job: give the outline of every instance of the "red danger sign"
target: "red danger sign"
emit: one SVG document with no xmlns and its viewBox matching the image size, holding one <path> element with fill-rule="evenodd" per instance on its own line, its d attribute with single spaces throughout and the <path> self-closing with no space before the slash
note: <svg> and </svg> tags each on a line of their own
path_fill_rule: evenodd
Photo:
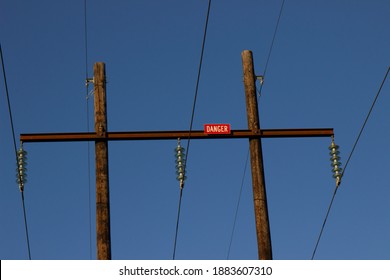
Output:
<svg viewBox="0 0 390 280">
<path fill-rule="evenodd" d="M 231 129 L 230 124 L 204 124 L 204 133 L 207 134 L 229 134 L 231 133 Z"/>
</svg>

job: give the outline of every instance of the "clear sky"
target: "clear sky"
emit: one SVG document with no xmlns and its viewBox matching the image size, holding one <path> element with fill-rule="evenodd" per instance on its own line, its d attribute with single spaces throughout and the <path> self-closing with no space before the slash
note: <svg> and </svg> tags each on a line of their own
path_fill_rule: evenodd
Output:
<svg viewBox="0 0 390 280">
<path fill-rule="evenodd" d="M 261 128 L 335 128 L 335 142 L 340 145 L 342 163 L 347 158 L 390 62 L 390 2 L 386 0 L 326 1 L 286 0 L 259 104 Z M 87 3 L 88 75 L 92 76 L 93 64 L 98 61 L 106 62 L 108 126 L 110 131 L 187 130 L 189 126 L 208 0 L 91 1 Z M 86 67 L 83 0 L 52 1 L 0 0 L 0 37 L 5 63 L 16 134 L 42 132 L 82 132 L 87 130 Z M 88 143 L 24 143 L 28 156 L 28 182 L 24 189 L 32 259 L 95 259 L 94 144 L 90 144 L 91 184 L 88 183 Z M 174 149 L 177 141 L 113 142 L 109 144 L 112 259 L 171 259 L 172 255 L 180 184 L 175 179 Z M 389 120 L 390 86 L 389 80 L 384 87 L 343 179 L 316 254 L 316 259 L 390 259 L 390 187 L 388 176 L 390 169 L 390 124 Z M 263 139 L 263 149 L 274 259 L 310 259 L 335 186 L 328 154 L 329 138 Z M 214 0 L 212 4 L 193 129 L 202 129 L 204 123 L 230 123 L 233 129 L 247 129 L 241 58 L 241 52 L 246 49 L 253 50 L 256 74 L 262 75 L 282 1 Z M 176 255 L 177 259 L 226 259 L 248 150 L 248 140 L 192 140 L 187 166 L 188 177 L 184 191 Z M 15 179 L 15 159 L 3 78 L 0 82 L 0 259 L 28 259 L 20 194 Z M 250 171 L 249 167 L 246 172 L 229 259 L 257 259 L 257 250 Z M 90 128 L 93 121 L 91 97 L 88 104 Z"/>
</svg>

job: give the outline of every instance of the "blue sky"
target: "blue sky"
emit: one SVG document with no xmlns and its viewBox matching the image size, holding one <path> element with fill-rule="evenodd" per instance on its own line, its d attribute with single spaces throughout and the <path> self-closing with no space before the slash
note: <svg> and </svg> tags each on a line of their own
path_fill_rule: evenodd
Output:
<svg viewBox="0 0 390 280">
<path fill-rule="evenodd" d="M 342 163 L 346 160 L 390 62 L 389 14 L 390 2 L 385 0 L 363 1 L 286 1 L 259 103 L 262 128 L 335 128 L 335 142 L 340 145 Z M 87 4 L 88 42 L 88 73 L 92 77 L 93 64 L 98 61 L 106 62 L 108 126 L 110 131 L 185 130 L 189 127 L 207 5 L 207 0 L 126 1 L 122 0 L 109 1 L 95 0 Z M 59 132 L 82 132 L 87 130 L 85 68 L 84 0 L 52 1 L 1 0 L 0 5 L 0 33 L 16 133 Z M 171 259 L 180 186 L 175 178 L 174 150 L 177 141 L 137 141 L 109 143 L 112 259 Z M 88 184 L 88 144 L 84 143 L 25 143 L 28 154 L 28 182 L 24 189 L 32 259 L 95 259 L 94 150 L 91 142 L 91 185 Z M 389 115 L 390 89 L 388 81 L 384 87 L 343 179 L 316 254 L 316 259 L 390 259 L 390 189 L 388 180 L 390 128 Z M 328 152 L 329 138 L 300 139 L 263 139 L 263 150 L 274 259 L 310 259 L 334 189 Z M 233 129 L 247 129 L 241 60 L 241 52 L 246 49 L 253 50 L 256 74 L 263 73 L 281 1 L 229 0 L 213 0 L 212 4 L 193 129 L 202 129 L 204 123 L 230 123 Z M 192 140 L 188 161 L 188 176 L 183 196 L 181 218 L 176 255 L 177 259 L 226 259 L 248 148 L 248 140 Z M 15 161 L 3 80 L 0 87 L 0 259 L 28 259 L 19 189 L 15 182 Z M 230 259 L 257 259 L 257 250 L 250 173 L 248 169 L 244 178 L 243 190 L 230 255 Z M 90 128 L 93 120 L 91 99 L 88 104 Z M 89 216 L 91 207 L 92 225 Z"/>
</svg>

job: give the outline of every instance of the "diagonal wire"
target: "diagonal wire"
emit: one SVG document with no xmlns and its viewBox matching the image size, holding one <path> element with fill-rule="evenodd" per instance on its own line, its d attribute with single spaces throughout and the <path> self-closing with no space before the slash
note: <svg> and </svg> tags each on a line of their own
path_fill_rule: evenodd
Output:
<svg viewBox="0 0 390 280">
<path fill-rule="evenodd" d="M 10 100 L 8 87 L 6 75 L 5 66 L 2 49 L 0 42 L 0 54 L 4 81 L 7 100 L 9 115 L 12 133 L 14 150 L 15 154 L 16 163 L 18 163 L 17 147 L 16 143 L 16 139 L 12 113 Z M 29 259 L 31 260 L 31 254 L 29 238 L 27 220 L 25 205 L 24 192 L 22 188 L 21 191 L 21 198 L 23 211 L 24 219 L 25 232 Z"/>
<path fill-rule="evenodd" d="M 183 188 L 180 188 L 179 202 L 178 209 L 176 225 L 175 236 L 174 243 L 173 258 L 171 259 L 175 260 L 176 254 L 176 249 L 178 233 L 180 217 L 181 205 L 182 200 Z"/>
<path fill-rule="evenodd" d="M 6 75 L 5 66 L 2 49 L 1 44 L 0 45 L 0 53 L 2 66 L 3 76 L 5 87 L 9 115 L 11 127 L 13 140 L 14 150 L 17 159 L 17 149 L 16 138 L 15 133 L 13 120 L 11 106 L 8 87 Z"/>
<path fill-rule="evenodd" d="M 211 6 L 211 0 L 209 0 L 204 29 L 204 33 L 202 43 L 200 59 L 198 69 L 196 84 L 193 104 L 192 109 L 190 124 L 189 130 L 189 134 L 186 149 L 187 153 L 187 157 L 186 158 L 188 164 L 188 158 L 191 138 L 191 135 L 193 124 L 195 113 L 197 99 L 198 93 L 201 74 L 201 71 L 203 62 L 203 58 L 205 46 L 207 31 L 209 18 Z M 178 233 L 179 227 L 180 215 L 182 196 L 182 191 L 183 189 L 181 187 L 180 191 L 178 211 L 176 226 L 174 242 L 173 255 L 173 260 L 175 259 L 176 253 Z M 186 164 L 185 169 L 187 165 L 187 164 Z"/>
<path fill-rule="evenodd" d="M 205 46 L 207 32 L 209 17 L 211 5 L 211 0 L 209 0 L 208 4 L 208 8 L 207 12 L 203 38 L 202 43 L 200 59 L 199 64 L 197 77 L 195 91 L 194 99 L 192 109 L 190 125 L 189 130 L 189 135 L 186 149 L 187 153 L 187 159 L 188 161 L 189 147 L 190 149 L 191 134 L 193 125 L 194 117 L 196 106 L 197 99 L 200 80 L 201 75 L 201 71 L 203 62 L 203 58 Z"/>
<path fill-rule="evenodd" d="M 351 151 L 347 160 L 341 177 L 343 177 L 343 176 L 357 145 L 364 130 L 366 125 L 375 105 L 380 94 L 384 84 L 387 79 L 388 75 L 390 71 L 390 66 L 389 66 L 383 79 L 379 88 L 372 104 L 367 115 L 359 133 Z M 312 255 L 312 261 L 314 258 L 320 241 L 324 230 L 325 226 L 327 220 L 337 192 L 338 188 L 337 185 L 334 192 L 330 203 L 320 232 L 314 249 Z"/>
<path fill-rule="evenodd" d="M 247 167 L 249 159 L 249 155 L 250 153 L 249 149 L 248 149 L 242 178 L 241 183 L 239 194 L 235 211 L 234 219 L 229 244 L 227 255 L 227 259 L 229 259 L 230 255 L 231 248 L 234 234 L 235 230 L 238 213 L 241 199 L 242 195 L 242 192 L 246 174 Z"/>
<path fill-rule="evenodd" d="M 336 186 L 330 203 L 324 220 L 318 237 L 317 240 L 315 247 L 312 254 L 311 260 L 313 260 L 315 256 L 318 246 L 322 236 L 322 234 L 324 230 L 329 214 L 338 189 L 338 187 Z"/>
<path fill-rule="evenodd" d="M 24 220 L 25 231 L 26 237 L 26 241 L 27 245 L 28 253 L 29 260 L 31 260 L 31 255 L 30 244 L 28 230 L 27 218 L 25 204 L 24 191 L 22 191 L 21 194 L 22 205 Z"/>
<path fill-rule="evenodd" d="M 390 66 L 389 66 L 386 73 L 380 86 L 373 102 L 368 113 L 355 142 L 348 158 L 344 167 L 343 173 L 342 174 L 342 178 L 349 163 L 357 145 L 364 130 L 370 116 L 372 112 L 378 98 L 380 94 L 384 84 L 387 79 L 388 75 L 390 71 Z"/>
<path fill-rule="evenodd" d="M 263 80 L 260 84 L 259 93 L 260 96 L 261 94 L 264 83 L 266 74 L 270 60 L 272 53 L 277 33 L 283 10 L 285 2 L 285 0 L 283 0 L 281 5 L 277 21 L 274 32 L 272 40 L 270 46 L 266 62 L 263 74 Z"/>
</svg>

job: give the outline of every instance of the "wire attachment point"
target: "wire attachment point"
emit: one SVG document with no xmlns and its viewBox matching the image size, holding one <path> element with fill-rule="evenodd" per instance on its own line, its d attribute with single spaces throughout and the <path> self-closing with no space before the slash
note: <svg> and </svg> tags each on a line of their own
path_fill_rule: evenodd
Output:
<svg viewBox="0 0 390 280">
<path fill-rule="evenodd" d="M 91 83 L 93 84 L 94 82 L 94 78 L 87 78 L 85 82 L 86 87 L 87 86 Z"/>
<path fill-rule="evenodd" d="M 258 80 L 261 86 L 264 82 L 264 76 L 262 75 L 258 75 L 257 77 L 256 75 L 256 80 Z"/>
<path fill-rule="evenodd" d="M 90 91 L 88 91 L 89 84 L 92 84 L 90 83 L 94 84 L 94 78 L 88 78 L 85 80 L 86 92 L 87 92 L 86 97 L 87 101 L 91 95 L 92 96 L 94 93 L 94 89 L 93 89 Z"/>
</svg>

